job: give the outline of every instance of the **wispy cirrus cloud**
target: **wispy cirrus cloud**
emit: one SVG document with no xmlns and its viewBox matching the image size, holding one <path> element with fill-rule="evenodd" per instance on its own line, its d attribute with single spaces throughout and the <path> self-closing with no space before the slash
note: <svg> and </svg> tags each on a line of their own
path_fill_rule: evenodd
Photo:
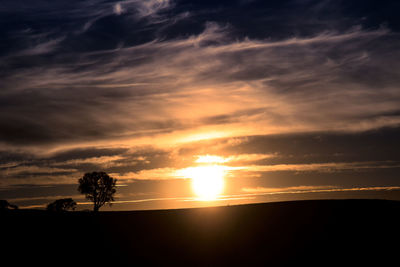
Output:
<svg viewBox="0 0 400 267">
<path fill-rule="evenodd" d="M 42 55 L 53 52 L 57 49 L 57 46 L 66 38 L 64 37 L 58 37 L 60 38 L 52 39 L 39 43 L 32 47 L 24 50 L 19 53 L 18 56 L 33 56 Z"/>
<path fill-rule="evenodd" d="M 138 12 L 141 17 L 153 17 L 157 15 L 160 11 L 163 11 L 169 9 L 173 7 L 173 1 L 171 0 L 151 0 L 149 1 L 126 1 L 129 3 L 134 3 L 138 6 L 136 7 L 138 11 Z"/>
<path fill-rule="evenodd" d="M 264 165 L 243 166 L 242 169 L 248 171 L 262 172 L 281 171 L 308 171 L 327 172 L 331 172 L 347 170 L 352 170 L 354 171 L 364 169 L 375 169 L 396 168 L 400 168 L 400 162 L 388 161 L 390 162 L 334 162 L 320 163 L 298 164 L 286 164 L 268 165 Z"/>
<path fill-rule="evenodd" d="M 149 136 L 167 136 L 175 132 L 206 131 L 211 127 L 227 136 L 298 131 L 333 130 L 357 131 L 394 125 L 400 122 L 397 115 L 398 97 L 396 88 L 397 77 L 391 68 L 376 54 L 383 39 L 388 38 L 391 33 L 386 29 L 367 31 L 357 28 L 345 33 L 324 33 L 308 38 L 293 38 L 281 41 L 257 40 L 244 39 L 240 41 L 230 41 L 229 30 L 214 23 L 209 23 L 201 34 L 182 39 L 164 41 L 158 40 L 135 46 L 80 55 L 78 65 L 68 63 L 22 71 L 9 76 L 6 80 L 8 85 L 2 99 L 10 104 L 3 106 L 3 115 L 8 117 L 5 127 L 4 141 L 21 143 L 23 136 L 7 134 L 17 130 L 18 125 L 26 125 L 32 136 L 27 142 L 81 141 L 94 138 L 100 140 Z M 15 111 L 28 97 L 35 100 L 42 114 L 47 114 L 40 120 L 36 117 L 40 114 L 29 107 Z M 386 77 L 367 84 L 361 73 L 371 71 L 372 65 L 377 77 Z M 66 129 L 71 127 L 78 129 L 73 134 Z M 54 111 L 63 106 L 63 114 Z M 341 107 L 333 112 L 330 106 Z M 251 103 L 251 109 L 242 109 Z M 374 48 L 366 45 L 375 42 Z M 393 63 L 391 57 L 386 60 Z"/>
<path fill-rule="evenodd" d="M 277 194 L 293 194 L 314 193 L 320 193 L 339 192 L 343 192 L 366 191 L 385 191 L 400 190 L 399 186 L 374 187 L 362 187 L 342 188 L 335 186 L 294 186 L 296 187 L 276 188 L 257 187 L 253 188 L 242 188 L 242 191 L 247 193 L 254 194 L 268 194 L 272 195 Z"/>
<path fill-rule="evenodd" d="M 196 163 L 215 164 L 237 163 L 237 162 L 241 163 L 246 162 L 257 161 L 275 157 L 277 155 L 273 154 L 247 154 L 231 155 L 223 157 L 224 156 L 210 155 L 206 154 L 208 155 L 201 155 L 197 156 Z"/>
</svg>

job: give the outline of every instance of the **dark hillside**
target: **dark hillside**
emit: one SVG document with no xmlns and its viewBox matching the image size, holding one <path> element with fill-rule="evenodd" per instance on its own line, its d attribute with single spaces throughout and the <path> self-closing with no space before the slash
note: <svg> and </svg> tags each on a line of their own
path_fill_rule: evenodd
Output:
<svg viewBox="0 0 400 267">
<path fill-rule="evenodd" d="M 117 212 L 101 212 L 96 215 L 90 213 L 76 212 L 57 214 L 40 211 L 19 210 L 1 213 L 2 242 L 2 260 L 13 258 L 15 262 L 50 263 L 57 265 L 66 263 L 77 264 L 81 263 L 105 265 L 109 263 L 119 266 L 122 262 L 129 265 L 184 265 L 188 266 L 255 265 L 265 265 L 272 266 L 305 264 L 323 266 L 337 264 L 341 266 L 366 264 L 378 261 L 380 267 L 398 258 L 400 234 L 399 224 L 400 202 L 379 200 L 321 200 L 271 203 L 209 208 L 174 210 Z"/>
</svg>

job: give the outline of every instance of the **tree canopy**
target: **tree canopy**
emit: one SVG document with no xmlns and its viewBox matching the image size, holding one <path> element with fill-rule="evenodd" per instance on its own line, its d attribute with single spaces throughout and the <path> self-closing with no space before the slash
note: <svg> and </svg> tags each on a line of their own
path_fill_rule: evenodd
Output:
<svg viewBox="0 0 400 267">
<path fill-rule="evenodd" d="M 86 173 L 83 177 L 79 179 L 79 184 L 78 191 L 83 194 L 85 194 L 85 197 L 90 200 L 94 203 L 94 211 L 97 212 L 105 203 L 109 203 L 110 206 L 112 201 L 114 201 L 114 195 L 116 192 L 116 188 L 115 190 L 117 180 L 111 177 L 105 172 L 92 172 L 90 173 Z"/>
</svg>

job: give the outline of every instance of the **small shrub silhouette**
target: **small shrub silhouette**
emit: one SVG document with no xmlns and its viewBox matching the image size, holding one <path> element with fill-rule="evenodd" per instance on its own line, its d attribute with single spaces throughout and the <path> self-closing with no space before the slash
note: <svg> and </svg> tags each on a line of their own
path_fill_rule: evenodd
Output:
<svg viewBox="0 0 400 267">
<path fill-rule="evenodd" d="M 18 206 L 16 205 L 11 204 L 6 200 L 0 200 L 0 211 L 3 210 L 18 209 Z"/>
<path fill-rule="evenodd" d="M 59 199 L 49 204 L 48 204 L 46 209 L 49 211 L 56 212 L 63 212 L 71 210 L 75 210 L 77 203 L 71 198 L 66 198 L 62 199 Z"/>
</svg>

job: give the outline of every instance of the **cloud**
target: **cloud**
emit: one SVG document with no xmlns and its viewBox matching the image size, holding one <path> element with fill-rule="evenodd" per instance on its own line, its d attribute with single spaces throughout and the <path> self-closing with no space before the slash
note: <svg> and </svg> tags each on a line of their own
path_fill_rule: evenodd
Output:
<svg viewBox="0 0 400 267">
<path fill-rule="evenodd" d="M 395 162 L 389 161 L 391 162 L 336 162 L 320 163 L 298 164 L 288 164 L 266 165 L 261 165 L 245 166 L 241 167 L 242 170 L 258 172 L 286 171 L 291 171 L 302 172 L 306 171 L 329 172 L 342 171 L 346 170 L 350 170 L 375 169 L 396 168 L 400 168 L 399 162 Z"/>
<path fill-rule="evenodd" d="M 312 192 L 316 190 L 330 190 L 336 188 L 333 186 L 292 186 L 294 187 L 277 188 L 257 187 L 251 188 L 245 187 L 247 188 L 242 188 L 242 191 L 248 193 L 269 193 L 274 194 L 283 193 L 304 192 Z"/>
<path fill-rule="evenodd" d="M 227 178 L 242 179 L 250 179 L 257 177 L 258 182 L 262 179 L 269 180 L 273 177 L 278 176 L 292 177 L 307 176 L 314 182 L 318 180 L 316 176 L 321 176 L 334 178 L 343 175 L 351 176 L 346 181 L 356 181 L 361 184 L 366 177 L 384 175 L 386 180 L 392 183 L 395 179 L 400 160 L 398 148 L 394 145 L 398 139 L 398 128 L 360 133 L 310 133 L 240 137 L 201 141 L 181 144 L 167 148 L 162 148 L 155 146 L 139 146 L 131 145 L 104 147 L 93 146 L 74 148 L 65 148 L 53 150 L 33 150 L 28 154 L 25 149 L 19 150 L 6 150 L 0 151 L 0 165 L 1 185 L 4 189 L 13 185 L 34 184 L 73 184 L 86 172 L 101 170 L 111 174 L 117 178 L 129 182 L 140 180 L 169 180 L 185 178 L 176 173 L 183 169 L 208 164 L 219 164 L 227 167 L 226 172 Z"/>
<path fill-rule="evenodd" d="M 198 155 L 197 158 L 196 163 L 203 163 L 207 164 L 214 163 L 219 164 L 236 163 L 241 162 L 241 163 L 245 162 L 258 161 L 274 157 L 277 155 L 269 154 L 248 154 L 232 155 L 223 157 L 215 155 L 210 155 L 206 154 L 208 155 Z"/>
<path fill-rule="evenodd" d="M 57 48 L 57 46 L 66 38 L 64 37 L 58 37 L 60 38 L 53 39 L 48 41 L 42 42 L 36 45 L 35 46 L 22 51 L 19 54 L 19 56 L 29 56 L 40 55 L 49 53 L 54 52 Z"/>
<path fill-rule="evenodd" d="M 294 186 L 296 187 L 276 188 L 267 188 L 263 187 L 247 188 L 242 188 L 242 191 L 247 193 L 267 195 L 268 194 L 272 195 L 277 194 L 293 194 L 304 193 L 339 192 L 365 191 L 385 191 L 400 190 L 400 186 L 394 186 L 372 187 L 362 187 L 344 188 L 340 188 L 333 186 Z"/>
<path fill-rule="evenodd" d="M 331 130 L 359 131 L 399 124 L 400 118 L 394 112 L 397 108 L 396 76 L 386 63 L 395 64 L 390 57 L 384 62 L 377 55 L 383 38 L 391 34 L 385 29 L 366 31 L 357 28 L 345 33 L 324 33 L 308 38 L 294 38 L 278 41 L 244 39 L 240 41 L 230 41 L 229 29 L 214 23 L 208 23 L 202 33 L 187 38 L 167 41 L 158 40 L 135 46 L 80 55 L 78 64 L 61 64 L 22 71 L 6 78 L 6 94 L 2 95 L 3 108 L 4 133 L 0 138 L 7 143 L 36 143 L 114 139 L 123 138 L 139 138 L 145 136 L 166 136 L 178 132 L 200 131 L 202 127 L 211 127 L 227 136 L 300 131 Z M 370 66 L 374 66 L 376 79 L 374 83 L 367 83 L 360 73 L 372 70 Z M 18 130 L 21 126 L 27 130 L 28 139 Z M 35 106 L 25 106 L 26 101 L 34 101 Z M 374 114 L 388 114 L 392 112 L 392 116 L 377 116 Z M 331 106 L 341 107 L 338 111 L 332 111 Z M 374 49 L 366 45 L 375 43 Z M 251 110 L 242 108 L 251 105 Z M 74 133 L 67 130 L 74 127 Z M 63 113 L 57 111 L 62 107 Z"/>
<path fill-rule="evenodd" d="M 116 15 L 120 15 L 124 12 L 123 11 L 122 7 L 120 3 L 118 3 L 114 5 L 114 12 Z"/>
<path fill-rule="evenodd" d="M 112 176 L 118 179 L 123 180 L 133 181 L 134 180 L 165 180 L 178 179 L 183 178 L 176 175 L 176 168 L 170 167 L 166 167 L 168 168 L 158 168 L 146 170 L 142 170 L 138 172 L 126 172 L 122 174 L 116 173 L 111 173 Z"/>
<path fill-rule="evenodd" d="M 137 1 L 127 1 L 129 2 L 133 2 L 137 5 L 137 9 L 140 17 L 153 17 L 157 15 L 161 11 L 169 9 L 173 5 L 171 0 L 158 0 L 140 1 L 135 0 Z"/>
<path fill-rule="evenodd" d="M 71 165 L 86 164 L 90 164 L 101 165 L 107 168 L 107 167 L 114 166 L 120 166 L 123 164 L 115 161 L 119 161 L 125 158 L 122 156 L 101 156 L 99 157 L 95 157 L 83 159 L 77 159 L 65 161 L 64 162 L 54 163 L 53 165 L 57 166 L 58 165 Z"/>
</svg>

